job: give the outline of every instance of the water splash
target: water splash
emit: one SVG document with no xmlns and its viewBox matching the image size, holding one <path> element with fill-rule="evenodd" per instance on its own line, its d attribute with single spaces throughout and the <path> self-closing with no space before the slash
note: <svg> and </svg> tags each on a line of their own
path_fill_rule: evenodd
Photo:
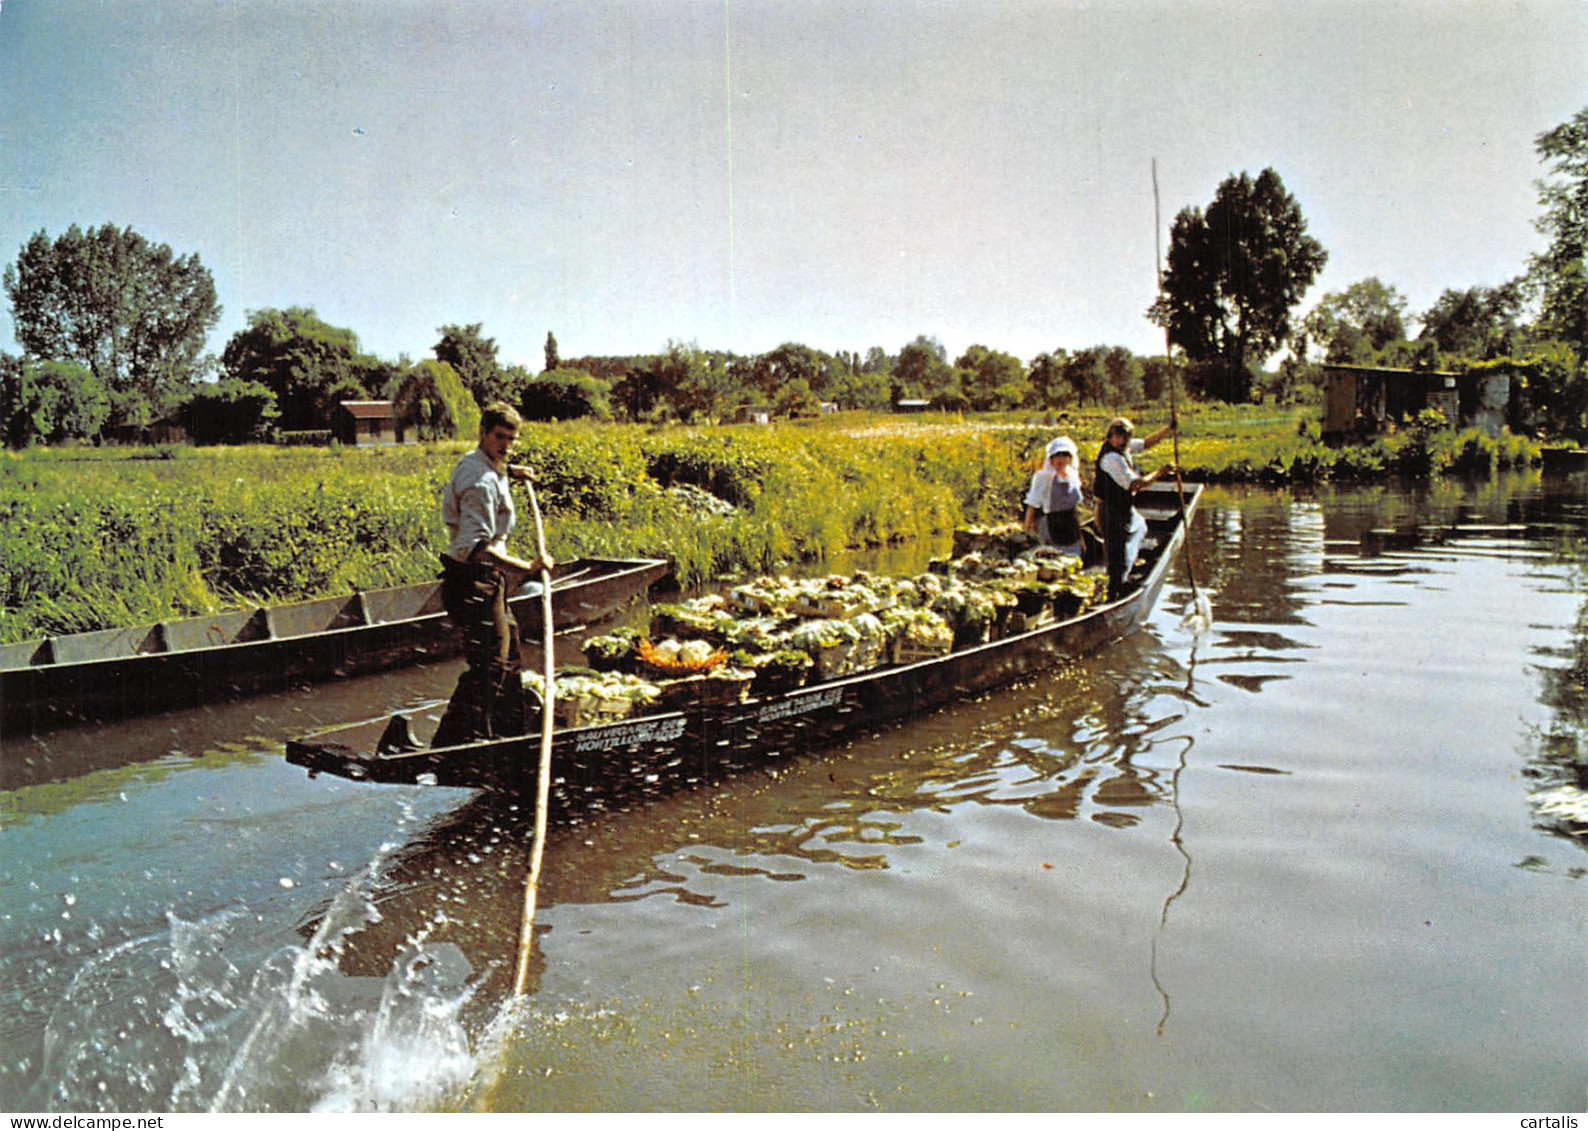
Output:
<svg viewBox="0 0 1588 1131">
<path fill-rule="evenodd" d="M 1195 594 L 1193 602 L 1187 607 L 1179 626 L 1197 636 L 1199 636 L 1211 629 L 1214 615 L 1212 603 L 1206 592 L 1198 590 Z"/>
<path fill-rule="evenodd" d="M 456 1107 L 459 1095 L 476 1073 L 477 1062 L 460 1015 L 474 994 L 469 978 L 473 970 L 461 951 L 451 944 L 427 945 L 415 939 L 385 983 L 379 1005 L 351 1059 L 334 1063 L 328 1075 L 326 1092 L 314 1106 L 315 1112 L 394 1111 Z"/>
<path fill-rule="evenodd" d="M 305 946 L 281 950 L 258 971 L 250 997 L 255 1007 L 249 1031 L 228 1064 L 208 1108 L 213 1111 L 303 1110 L 328 1111 L 418 1111 L 440 1105 L 473 1074 L 461 1013 L 472 996 L 470 963 L 455 946 L 428 945 L 428 931 L 408 935 L 385 978 L 347 976 L 339 966 L 352 936 L 381 918 L 374 896 L 383 863 L 401 844 L 392 841 L 384 846 L 360 877 L 339 891 Z M 325 1048 L 346 1048 L 351 1053 L 324 1066 Z"/>
<path fill-rule="evenodd" d="M 427 926 L 400 937 L 388 969 L 361 976 L 346 972 L 365 964 L 346 961 L 359 933 L 382 921 L 379 903 L 388 863 L 405 838 L 383 843 L 366 866 L 336 888 L 306 940 L 279 941 L 280 921 L 240 904 L 187 918 L 167 910 L 163 926 L 90 953 L 70 976 L 41 1024 L 37 1074 L 24 1099 L 34 1110 L 149 1111 L 387 1111 L 456 1109 L 478 1070 L 464 1016 L 483 979 L 456 945 L 431 940 Z"/>
</svg>

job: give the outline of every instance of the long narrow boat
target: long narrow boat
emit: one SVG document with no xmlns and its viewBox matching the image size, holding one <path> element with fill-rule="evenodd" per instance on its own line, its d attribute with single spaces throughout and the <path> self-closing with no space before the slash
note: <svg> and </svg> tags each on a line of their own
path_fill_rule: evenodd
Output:
<svg viewBox="0 0 1588 1131">
<path fill-rule="evenodd" d="M 689 709 L 560 730 L 553 737 L 553 762 L 560 795 L 575 797 L 627 782 L 696 782 L 731 767 L 770 763 L 839 741 L 858 731 L 923 713 L 1000 686 L 1070 658 L 1097 651 L 1139 629 L 1153 610 L 1185 530 L 1173 487 L 1162 484 L 1138 495 L 1138 507 L 1149 522 L 1149 535 L 1133 587 L 1124 597 L 1071 618 L 922 661 L 881 668 L 761 698 L 725 705 L 698 704 Z M 390 754 L 377 753 L 381 723 L 365 723 L 288 743 L 287 760 L 310 771 L 370 782 L 443 785 L 517 793 L 534 792 L 541 739 L 533 735 Z M 1200 497 L 1200 486 L 1186 484 L 1184 516 L 1188 521 Z"/>
<path fill-rule="evenodd" d="M 0 646 L 0 737 L 13 738 L 76 723 L 128 717 L 167 708 L 202 705 L 301 684 L 320 682 L 454 656 L 461 652 L 461 639 L 442 609 L 439 582 L 361 591 L 345 596 L 56 637 Z M 635 597 L 668 573 L 668 563 L 654 559 L 578 559 L 558 565 L 553 574 L 553 618 L 558 629 L 594 622 Z M 541 635 L 541 598 L 527 593 L 509 601 L 528 641 Z"/>
</svg>

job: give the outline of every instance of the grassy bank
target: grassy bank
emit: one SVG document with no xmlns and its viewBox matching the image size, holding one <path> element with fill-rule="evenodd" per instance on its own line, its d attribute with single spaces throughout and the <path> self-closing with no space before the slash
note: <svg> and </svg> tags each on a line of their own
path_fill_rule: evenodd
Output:
<svg viewBox="0 0 1588 1131">
<path fill-rule="evenodd" d="M 443 536 L 435 502 L 440 488 L 466 443 L 357 450 L 252 447 L 32 451 L 0 458 L 0 640 L 11 641 L 230 608 L 255 599 L 277 601 L 431 578 Z M 564 425 L 525 428 L 519 457 L 538 466 L 549 546 L 561 558 L 588 554 L 666 556 L 686 582 L 734 570 L 764 570 L 791 559 L 818 560 L 848 547 L 926 536 L 963 524 L 1014 519 L 1030 471 L 1051 435 L 1067 431 L 1089 457 L 1109 418 L 1102 412 L 1044 420 L 846 415 L 793 424 L 654 430 L 638 426 Z M 1461 467 L 1477 470 L 1530 457 L 1526 445 L 1410 429 L 1361 448 L 1329 450 L 1309 434 L 1312 419 L 1298 412 L 1199 408 L 1182 414 L 1181 460 L 1190 479 L 1271 481 L 1369 477 Z M 1143 414 L 1137 425 L 1146 432 L 1163 422 Z M 1166 443 L 1143 462 L 1169 457 Z M 532 537 L 526 515 L 520 537 Z"/>
<path fill-rule="evenodd" d="M 1529 439 L 1507 433 L 1493 439 L 1475 428 L 1456 432 L 1429 420 L 1415 422 L 1365 443 L 1333 446 L 1321 442 L 1318 409 L 1288 407 L 1192 405 L 1180 411 L 1179 459 L 1186 477 L 1199 482 L 1292 483 L 1349 482 L 1397 477 L 1424 478 L 1447 474 L 1490 475 L 1503 468 L 1538 464 L 1540 447 Z M 1040 426 L 1012 417 L 996 425 L 1000 430 L 1021 435 L 1035 450 L 1042 438 L 1063 432 L 1076 439 L 1088 464 L 1114 413 L 1097 409 L 1046 418 Z M 1149 434 L 1167 422 L 1169 413 L 1162 407 L 1134 416 L 1138 436 Z M 1143 458 L 1144 467 L 1172 458 L 1168 440 Z"/>
<path fill-rule="evenodd" d="M 0 640 L 12 641 L 234 607 L 253 599 L 281 600 L 433 578 L 443 535 L 435 499 L 465 443 L 367 450 L 170 448 L 163 458 L 113 458 L 105 452 L 30 452 L 0 459 Z M 538 466 L 549 546 L 560 557 L 594 554 L 667 556 L 685 582 L 732 569 L 764 569 L 791 558 L 819 558 L 844 547 L 946 531 L 959 521 L 1002 518 L 1022 469 L 1007 445 L 965 430 L 924 446 L 911 434 L 859 444 L 841 433 L 817 435 L 798 428 L 648 431 L 634 426 L 526 428 L 519 457 Z M 526 516 L 519 535 L 532 538 Z"/>
</svg>

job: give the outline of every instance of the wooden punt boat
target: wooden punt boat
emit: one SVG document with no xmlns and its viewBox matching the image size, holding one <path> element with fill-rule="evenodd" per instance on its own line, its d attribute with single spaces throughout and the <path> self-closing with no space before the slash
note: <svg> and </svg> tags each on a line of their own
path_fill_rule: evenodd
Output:
<svg viewBox="0 0 1588 1131">
<path fill-rule="evenodd" d="M 1138 507 L 1149 522 L 1149 535 L 1133 588 L 1124 597 L 1072 618 L 916 662 L 886 667 L 761 698 L 724 705 L 700 703 L 689 709 L 559 730 L 553 739 L 553 769 L 559 798 L 576 798 L 629 785 L 700 782 L 725 769 L 770 764 L 838 741 L 858 731 L 913 716 L 992 689 L 1070 658 L 1096 651 L 1137 630 L 1152 612 L 1185 532 L 1173 486 L 1156 485 L 1138 496 Z M 287 743 L 286 760 L 309 770 L 366 782 L 443 785 L 532 795 L 535 790 L 541 741 L 539 733 L 445 748 L 426 748 L 390 754 L 377 753 L 382 719 Z M 1185 517 L 1189 519 L 1199 499 L 1201 487 L 1185 485 Z"/>
<path fill-rule="evenodd" d="M 121 718 L 176 707 L 197 706 L 291 686 L 359 675 L 460 655 L 462 638 L 443 612 L 438 581 L 363 591 L 339 597 L 0 645 L 0 736 L 10 739 L 76 723 Z M 557 629 L 590 623 L 628 602 L 668 573 L 668 563 L 653 559 L 578 559 L 558 565 L 553 573 L 554 619 Z M 523 594 L 509 601 L 528 641 L 541 636 L 541 597 Z"/>
</svg>

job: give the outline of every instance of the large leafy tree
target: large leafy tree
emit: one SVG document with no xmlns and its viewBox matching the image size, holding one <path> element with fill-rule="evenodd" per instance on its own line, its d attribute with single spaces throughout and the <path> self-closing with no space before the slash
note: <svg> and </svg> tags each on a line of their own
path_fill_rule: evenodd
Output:
<svg viewBox="0 0 1588 1131">
<path fill-rule="evenodd" d="M 889 405 L 890 385 L 886 369 L 872 369 L 867 367 L 868 363 L 859 361 L 850 371 L 837 373 L 824 392 L 824 396 L 846 409 L 880 409 Z"/>
<path fill-rule="evenodd" d="M 1422 326 L 1418 340 L 1435 342 L 1441 357 L 1483 360 L 1510 354 L 1520 333 L 1518 321 L 1522 311 L 1523 298 L 1520 283 L 1513 281 L 1497 287 L 1476 286 L 1464 289 L 1448 288 L 1421 318 Z"/>
<path fill-rule="evenodd" d="M 632 368 L 611 386 L 611 400 L 615 410 L 630 420 L 670 418 L 676 408 L 678 387 L 689 375 L 690 363 L 687 350 L 680 347 L 670 347 L 668 354 L 637 359 Z"/>
<path fill-rule="evenodd" d="M 1138 402 L 1142 394 L 1142 362 L 1125 347 L 1099 345 L 1085 348 L 1065 357 L 1060 366 L 1060 378 L 1076 404 L 1109 404 L 1120 406 Z"/>
<path fill-rule="evenodd" d="M 1024 364 L 1012 355 L 977 344 L 970 346 L 956 362 L 961 387 L 972 407 L 979 411 L 1011 409 L 1020 406 L 1031 392 Z"/>
<path fill-rule="evenodd" d="M 1049 408 L 1056 407 L 1065 402 L 1069 387 L 1064 375 L 1064 367 L 1069 355 L 1063 348 L 1054 351 L 1041 353 L 1031 361 L 1028 378 L 1034 396 L 1040 405 Z"/>
<path fill-rule="evenodd" d="M 1140 396 L 1143 401 L 1155 402 L 1163 399 L 1170 394 L 1171 383 L 1179 380 L 1171 359 L 1161 355 L 1135 359 L 1138 368 L 1141 389 Z M 1180 385 L 1176 384 L 1174 388 L 1178 389 Z"/>
<path fill-rule="evenodd" d="M 351 330 L 324 323 L 312 308 L 293 307 L 283 310 L 269 308 L 248 313 L 249 326 L 233 335 L 223 351 L 223 366 L 228 377 L 239 382 L 257 382 L 275 394 L 281 429 L 292 431 L 330 428 L 334 407 L 342 400 L 363 398 L 371 394 L 365 378 L 384 369 L 377 360 L 361 353 L 357 337 Z"/>
<path fill-rule="evenodd" d="M 497 401 L 514 404 L 518 398 L 516 374 L 500 364 L 497 357 L 498 346 L 495 340 L 484 336 L 482 323 L 464 325 L 449 324 L 438 328 L 441 338 L 434 348 L 436 359 L 450 365 L 481 407 Z"/>
<path fill-rule="evenodd" d="M 1588 107 L 1561 125 L 1538 136 L 1534 145 L 1539 155 L 1549 166 L 1553 179 L 1538 182 L 1544 213 L 1535 225 L 1549 240 L 1548 250 L 1530 257 L 1528 279 L 1539 296 L 1541 329 L 1545 335 L 1565 342 L 1573 348 L 1580 362 L 1588 361 Z"/>
<path fill-rule="evenodd" d="M 761 391 L 774 398 L 786 387 L 797 382 L 804 382 L 804 393 L 819 392 L 825 388 L 827 374 L 823 363 L 826 357 L 803 343 L 786 342 L 764 355 L 754 371 L 760 383 Z M 797 397 L 793 403 L 800 403 Z"/>
<path fill-rule="evenodd" d="M 1103 357 L 1107 347 L 1085 347 L 1066 356 L 1061 367 L 1063 384 L 1067 388 L 1071 402 L 1078 405 L 1099 404 L 1105 400 L 1106 374 L 1103 364 Z"/>
<path fill-rule="evenodd" d="M 672 392 L 673 402 L 681 418 L 692 421 L 719 419 L 726 415 L 733 405 L 738 391 L 733 383 L 729 355 L 718 352 L 706 352 L 682 343 L 669 342 L 669 355 L 683 359 L 684 370 Z"/>
<path fill-rule="evenodd" d="M 934 398 L 944 396 L 957 388 L 954 372 L 947 361 L 946 349 L 936 338 L 921 334 L 902 349 L 894 367 L 891 385 L 894 400 L 905 398 Z"/>
<path fill-rule="evenodd" d="M 3 284 L 11 302 L 16 335 L 26 354 L 40 360 L 77 363 L 91 370 L 112 399 L 111 422 L 146 423 L 162 409 L 169 395 L 188 386 L 200 373 L 205 340 L 221 314 L 212 277 L 196 254 L 177 256 L 168 245 L 151 243 L 133 229 L 107 224 L 85 232 L 75 225 L 54 240 L 40 230 L 24 246 L 15 264 L 5 267 Z"/>
<path fill-rule="evenodd" d="M 775 415 L 789 418 L 816 414 L 819 410 L 820 401 L 804 378 L 796 378 L 780 386 L 772 401 L 772 410 Z"/>
<path fill-rule="evenodd" d="M 1252 382 L 1251 363 L 1261 364 L 1291 336 L 1290 314 L 1327 260 L 1327 252 L 1309 235 L 1299 206 L 1274 170 L 1266 169 L 1254 179 L 1245 173 L 1225 179 L 1205 212 L 1196 206 L 1182 210 L 1173 223 L 1161 298 L 1149 315 L 1168 327 L 1170 339 L 1209 379 L 1211 393 L 1237 403 L 1249 400 Z"/>
<path fill-rule="evenodd" d="M 1352 284 L 1342 291 L 1327 293 L 1303 321 L 1303 330 L 1312 343 L 1324 349 L 1324 361 L 1334 363 L 1369 363 L 1389 345 L 1406 338 L 1405 315 L 1408 300 L 1395 288 L 1373 276 Z"/>
<path fill-rule="evenodd" d="M 1141 359 L 1123 346 L 1108 347 L 1103 356 L 1106 396 L 1110 405 L 1123 406 L 1138 403 L 1143 396 L 1143 367 Z"/>
</svg>

